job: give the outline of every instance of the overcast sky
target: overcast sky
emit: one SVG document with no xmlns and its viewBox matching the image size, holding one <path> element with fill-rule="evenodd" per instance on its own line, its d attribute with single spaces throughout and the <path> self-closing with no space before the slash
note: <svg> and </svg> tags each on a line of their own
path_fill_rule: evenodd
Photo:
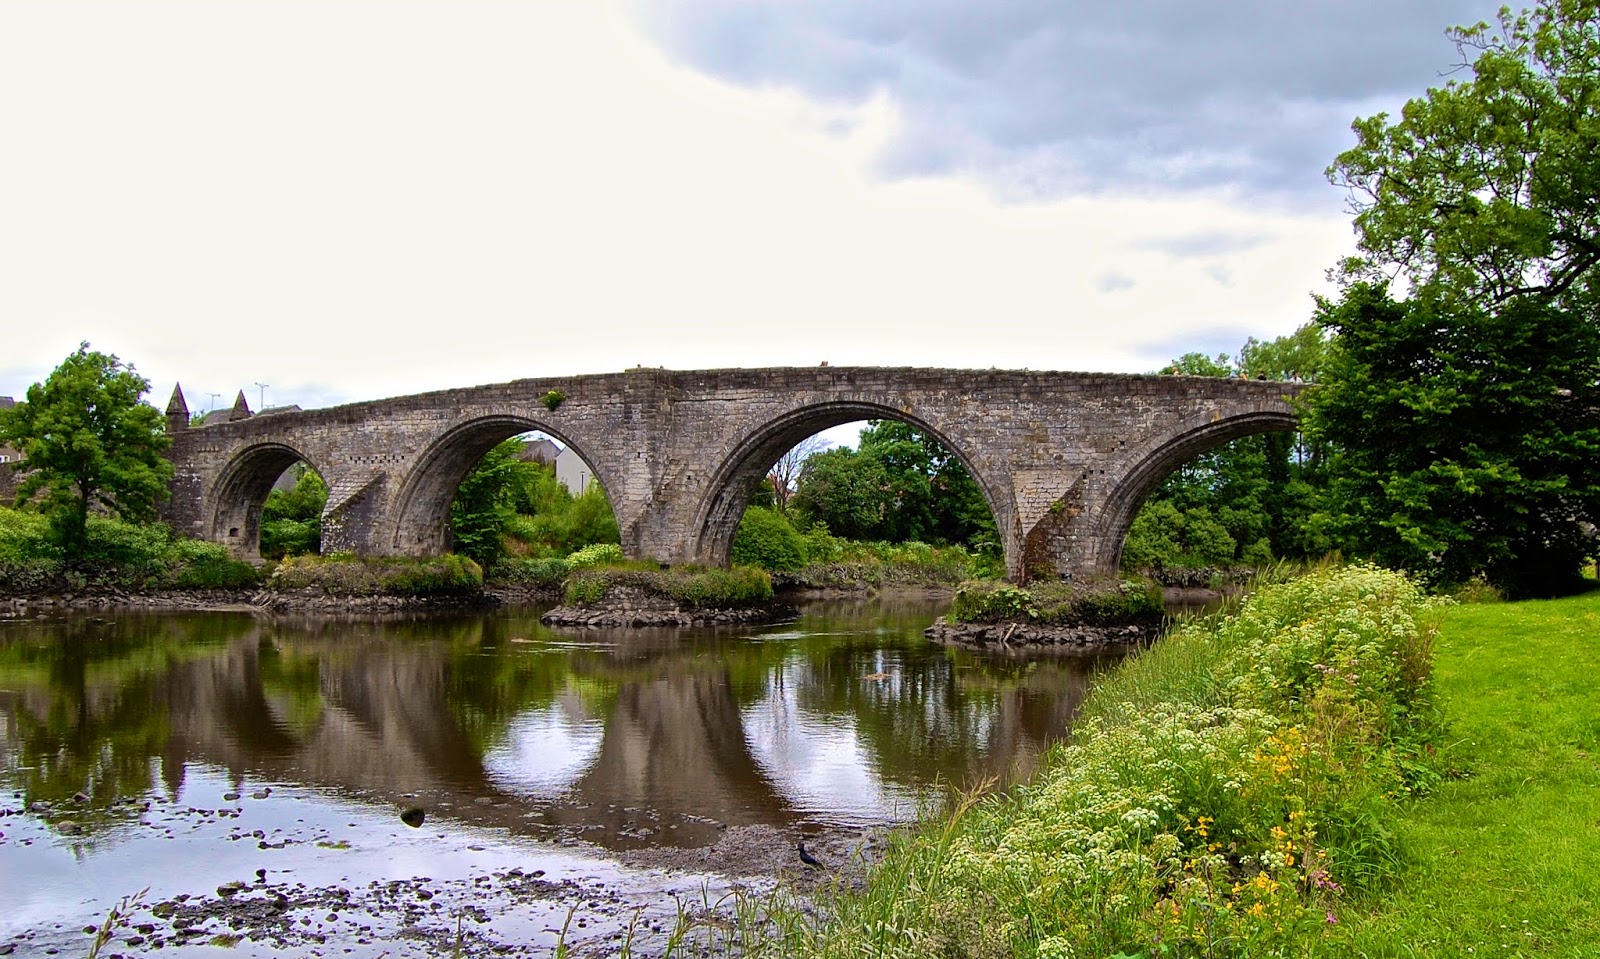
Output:
<svg viewBox="0 0 1600 959">
<path fill-rule="evenodd" d="M 1322 178 L 1355 117 L 1389 109 L 1445 80 L 1459 58 L 1443 29 L 1490 16 L 1498 4 L 1471 0 L 1129 0 L 1095 4 L 1040 0 L 698 0 L 647 2 L 445 0 L 106 2 L 0 0 L 0 393 L 19 396 L 83 341 L 135 363 L 161 406 L 179 379 L 194 410 L 233 400 L 312 406 L 525 377 L 607 372 L 637 365 L 677 368 L 841 364 L 1146 371 L 1189 349 L 1232 351 L 1249 335 L 1270 339 L 1305 322 L 1325 271 L 1352 243 L 1344 196 Z"/>
</svg>

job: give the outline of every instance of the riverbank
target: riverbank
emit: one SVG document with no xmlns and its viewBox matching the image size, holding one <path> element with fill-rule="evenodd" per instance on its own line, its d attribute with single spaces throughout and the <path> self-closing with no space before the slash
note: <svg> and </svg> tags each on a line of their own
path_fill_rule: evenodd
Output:
<svg viewBox="0 0 1600 959">
<path fill-rule="evenodd" d="M 814 919 L 779 907 L 775 924 L 785 935 L 746 944 L 757 954 L 820 956 L 912 954 L 1082 956 L 1181 954 L 1243 956 L 1312 953 L 1346 914 L 1390 880 L 1398 851 L 1385 824 L 1394 818 L 1398 800 L 1421 781 L 1434 735 L 1427 651 L 1440 609 L 1397 574 L 1358 567 L 1325 571 L 1258 591 L 1233 615 L 1184 623 L 1149 651 L 1110 672 L 1090 693 L 1070 744 L 1054 750 L 1033 783 L 993 797 L 970 799 L 947 816 L 897 837 L 863 889 L 818 903 Z"/>
</svg>

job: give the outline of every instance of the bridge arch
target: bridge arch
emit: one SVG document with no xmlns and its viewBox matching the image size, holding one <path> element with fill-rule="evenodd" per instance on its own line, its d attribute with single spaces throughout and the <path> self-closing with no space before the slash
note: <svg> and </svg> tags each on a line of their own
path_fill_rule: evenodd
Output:
<svg viewBox="0 0 1600 959">
<path fill-rule="evenodd" d="M 255 561 L 260 558 L 260 523 L 266 499 L 280 476 L 297 462 L 304 462 L 326 480 L 326 473 L 301 450 L 285 442 L 273 441 L 248 445 L 234 454 L 220 472 L 211 493 L 208 528 L 211 541 L 226 545 L 235 556 Z"/>
<path fill-rule="evenodd" d="M 1014 547 L 1009 534 L 1012 512 L 1008 486 L 996 486 L 959 442 L 921 416 L 907 410 L 868 401 L 843 400 L 810 405 L 785 412 L 742 435 L 710 475 L 694 518 L 691 551 L 696 561 L 707 565 L 726 566 L 730 560 L 733 538 L 749 500 L 774 463 L 802 440 L 826 429 L 861 420 L 896 420 L 910 425 L 934 438 L 956 457 L 978 485 L 993 516 L 1008 555 Z"/>
<path fill-rule="evenodd" d="M 594 479 L 609 496 L 617 487 L 606 463 L 588 455 L 580 445 L 541 421 L 517 414 L 479 416 L 458 424 L 442 433 L 419 454 L 396 496 L 391 545 L 397 555 L 429 556 L 448 552 L 452 546 L 450 507 L 458 488 L 467 475 L 491 449 L 512 436 L 537 431 L 555 438 L 582 458 L 592 468 Z"/>
<path fill-rule="evenodd" d="M 1299 427 L 1298 417 L 1291 411 L 1281 410 L 1255 410 L 1230 416 L 1189 420 L 1182 431 L 1152 442 L 1129 458 L 1133 465 L 1120 477 L 1106 499 L 1095 527 L 1097 534 L 1091 565 L 1099 572 L 1113 574 L 1119 569 L 1123 546 L 1132 524 L 1144 502 L 1163 480 L 1186 462 L 1230 441 L 1254 434 L 1296 431 Z"/>
</svg>

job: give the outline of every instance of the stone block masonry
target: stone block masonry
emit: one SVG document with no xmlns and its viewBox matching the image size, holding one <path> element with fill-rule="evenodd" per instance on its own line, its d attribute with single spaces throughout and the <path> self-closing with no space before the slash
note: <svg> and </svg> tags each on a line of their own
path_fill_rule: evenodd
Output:
<svg viewBox="0 0 1600 959">
<path fill-rule="evenodd" d="M 1176 467 L 1214 446 L 1251 433 L 1295 430 L 1298 384 L 1179 376 L 902 368 L 819 367 L 690 371 L 636 369 L 621 373 L 523 380 L 266 416 L 234 415 L 229 421 L 195 428 L 172 416 L 174 477 L 165 517 L 178 531 L 228 545 L 239 557 L 257 558 L 261 508 L 274 480 L 302 459 L 319 472 L 331 490 L 324 517 L 323 550 L 379 555 L 431 555 L 450 549 L 449 504 L 460 481 L 489 449 L 510 436 L 537 429 L 570 446 L 588 463 L 613 505 L 627 555 L 669 563 L 725 564 L 744 505 L 772 464 L 793 445 L 818 431 L 860 419 L 898 419 L 931 433 L 958 456 L 983 490 L 998 525 L 1012 579 L 1114 573 L 1128 527 L 1147 494 Z M 543 400 L 552 390 L 565 395 L 553 410 Z"/>
</svg>

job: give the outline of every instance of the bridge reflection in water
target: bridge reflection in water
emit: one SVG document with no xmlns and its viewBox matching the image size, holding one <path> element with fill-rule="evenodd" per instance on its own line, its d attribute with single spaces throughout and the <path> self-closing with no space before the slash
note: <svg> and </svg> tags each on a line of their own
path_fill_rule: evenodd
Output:
<svg viewBox="0 0 1600 959">
<path fill-rule="evenodd" d="M 255 618 L 222 614 L 107 617 L 116 621 L 12 622 L 0 630 L 0 761 L 7 785 L 31 802 L 62 803 L 81 791 L 91 798 L 77 819 L 90 832 L 115 825 L 117 796 L 177 795 L 187 770 L 200 763 L 241 784 L 291 784 L 371 805 L 423 805 L 433 823 L 463 822 L 551 840 L 579 839 L 606 849 L 708 846 L 728 826 L 817 822 L 869 824 L 909 819 L 949 787 L 1028 775 L 1047 744 L 1063 732 L 1081 697 L 1092 662 L 999 660 L 932 646 L 919 633 L 938 610 L 927 603 L 874 603 L 814 605 L 799 623 L 760 632 L 553 633 L 531 611 L 381 623 Z"/>
</svg>

